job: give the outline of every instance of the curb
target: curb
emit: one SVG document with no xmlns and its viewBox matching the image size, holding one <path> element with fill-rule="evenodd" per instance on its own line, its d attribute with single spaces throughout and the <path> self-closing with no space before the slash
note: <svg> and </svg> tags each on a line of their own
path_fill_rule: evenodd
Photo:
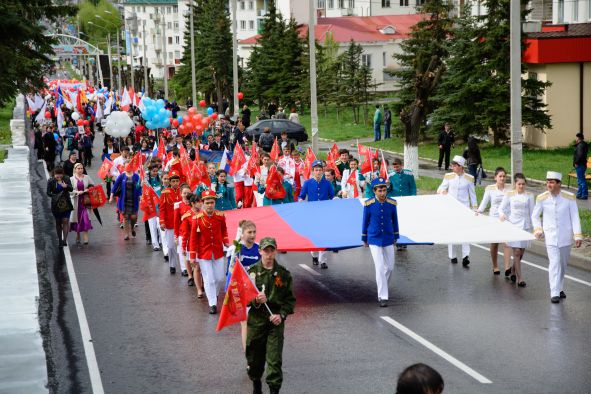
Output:
<svg viewBox="0 0 591 394">
<path fill-rule="evenodd" d="M 568 265 L 587 271 L 591 272 L 591 257 L 585 255 L 579 252 L 578 249 L 573 247 L 571 249 L 571 253 Z M 530 248 L 527 249 L 527 252 L 533 253 L 533 254 L 547 258 L 547 254 L 546 247 L 544 242 L 537 240 L 531 242 Z"/>
</svg>

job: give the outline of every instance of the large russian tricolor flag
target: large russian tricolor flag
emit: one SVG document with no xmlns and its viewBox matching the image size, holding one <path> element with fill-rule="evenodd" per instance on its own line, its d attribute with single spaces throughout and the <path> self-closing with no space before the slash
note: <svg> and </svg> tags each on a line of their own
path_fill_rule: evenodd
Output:
<svg viewBox="0 0 591 394">
<path fill-rule="evenodd" d="M 229 211 L 225 211 L 230 238 L 235 234 L 240 220 L 247 219 L 254 221 L 257 226 L 257 241 L 264 237 L 270 236 L 276 238 L 279 251 L 310 251 L 347 249 L 362 246 L 361 231 L 363 212 L 363 199 L 336 199 L 327 201 L 294 203 Z M 472 243 L 491 243 L 528 240 L 534 239 L 533 235 L 509 223 L 483 215 L 478 215 L 449 196 L 435 195 L 423 195 L 397 198 L 400 235 L 399 244 L 416 245 Z"/>
</svg>

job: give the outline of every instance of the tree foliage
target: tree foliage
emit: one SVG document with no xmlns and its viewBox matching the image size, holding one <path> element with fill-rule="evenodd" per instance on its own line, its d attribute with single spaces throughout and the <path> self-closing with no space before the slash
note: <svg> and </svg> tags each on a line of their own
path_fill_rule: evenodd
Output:
<svg viewBox="0 0 591 394">
<path fill-rule="evenodd" d="M 469 6 L 464 9 L 455 31 L 454 38 L 448 45 L 450 56 L 448 63 L 448 70 L 443 77 L 435 99 L 439 105 L 433 116 L 434 126 L 447 122 L 452 123 L 456 133 L 465 138 L 470 134 L 485 135 L 492 130 L 495 146 L 507 139 L 510 128 L 510 53 L 509 0 L 485 0 L 484 5 L 488 12 L 482 16 L 471 16 Z M 548 84 L 534 79 L 522 79 L 522 115 L 523 124 L 543 128 L 550 128 L 550 119 L 540 96 Z M 522 66 L 522 75 L 526 67 Z"/>
<path fill-rule="evenodd" d="M 40 0 L 35 2 L 19 0 L 0 0 L 0 55 L 0 105 L 4 104 L 16 96 L 18 91 L 25 93 L 39 90 L 44 87 L 43 76 L 49 74 L 53 62 L 51 58 L 53 51 L 51 45 L 56 42 L 45 35 L 47 28 L 42 23 L 48 24 L 53 23 L 61 18 L 74 15 L 76 11 L 76 7 L 55 5 L 49 0 Z"/>
<path fill-rule="evenodd" d="M 94 1 L 86 0 L 80 4 L 76 18 L 80 31 L 84 33 L 81 38 L 100 48 L 107 49 L 106 44 L 108 33 L 110 33 L 112 42 L 116 42 L 117 26 L 120 26 L 121 22 L 119 11 L 109 2 L 105 0 L 100 0 Z M 101 18 L 96 18 L 97 14 Z"/>
<path fill-rule="evenodd" d="M 193 7 L 194 15 L 194 34 L 196 84 L 197 90 L 203 93 L 208 102 L 217 103 L 219 112 L 223 112 L 223 99 L 232 97 L 232 42 L 231 23 L 227 6 L 227 1 L 221 0 L 196 0 Z M 190 16 L 186 15 L 185 43 L 181 67 L 174 77 L 173 82 L 177 89 L 178 94 L 185 97 L 191 96 Z"/>
</svg>

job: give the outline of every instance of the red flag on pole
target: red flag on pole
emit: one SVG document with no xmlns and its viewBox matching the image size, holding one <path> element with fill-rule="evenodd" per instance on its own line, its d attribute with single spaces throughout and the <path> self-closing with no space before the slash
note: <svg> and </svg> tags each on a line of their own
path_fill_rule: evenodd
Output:
<svg viewBox="0 0 591 394">
<path fill-rule="evenodd" d="M 286 195 L 286 191 L 283 185 L 283 180 L 281 174 L 276 170 L 276 166 L 272 166 L 269 170 L 266 182 L 265 195 L 268 198 L 272 200 L 279 200 L 284 199 Z"/>
<path fill-rule="evenodd" d="M 160 138 L 159 141 L 158 148 L 158 152 L 157 154 L 159 158 L 160 158 L 163 162 L 166 157 L 166 151 L 164 142 L 163 138 Z"/>
<path fill-rule="evenodd" d="M 270 154 L 270 156 L 271 160 L 275 161 L 279 158 L 280 152 L 280 150 L 278 142 L 277 137 L 276 137 L 273 144 Z"/>
<path fill-rule="evenodd" d="M 336 157 L 338 157 L 339 156 L 334 156 L 334 153 L 332 149 L 331 150 L 328 154 L 326 162 L 326 167 L 334 170 L 335 172 L 335 176 L 338 178 L 342 177 L 341 176 L 340 170 L 339 170 L 337 165 L 336 164 Z"/>
<path fill-rule="evenodd" d="M 200 175 L 199 176 L 200 181 L 209 187 L 211 187 L 211 180 L 207 171 L 207 169 L 204 163 L 200 162 L 199 163 L 196 168 Z"/>
<path fill-rule="evenodd" d="M 313 151 L 311 147 L 308 147 L 306 154 L 303 172 L 303 175 L 306 180 L 309 179 L 312 171 L 312 165 L 315 160 L 316 160 L 316 156 Z"/>
<path fill-rule="evenodd" d="M 253 142 L 250 153 L 250 157 L 247 165 L 249 176 L 254 178 L 257 173 L 260 173 L 259 161 L 260 159 L 257 149 L 256 141 L 255 143 L 253 140 Z"/>
<path fill-rule="evenodd" d="M 339 149 L 336 143 L 334 143 L 330 151 L 332 154 L 333 159 L 335 160 L 339 158 Z"/>
<path fill-rule="evenodd" d="M 387 164 L 384 157 L 383 152 L 381 152 L 382 160 L 381 159 L 380 173 L 380 177 L 385 178 L 383 179 L 388 179 L 388 171 Z"/>
<path fill-rule="evenodd" d="M 237 143 L 234 148 L 234 150 L 230 166 L 229 173 L 230 176 L 234 176 L 247 161 L 246 160 L 245 154 L 241 146 Z"/>
<path fill-rule="evenodd" d="M 157 205 L 159 202 L 159 198 L 157 194 L 151 186 L 147 185 L 143 185 L 142 190 L 142 195 L 140 201 L 140 206 L 139 206 L 143 213 L 142 219 L 143 223 L 149 219 L 157 216 Z"/>
<path fill-rule="evenodd" d="M 105 158 L 99 169 L 97 174 L 98 174 L 99 179 L 103 179 L 104 180 L 110 173 L 110 171 L 113 166 L 113 162 L 107 158 Z"/>
<path fill-rule="evenodd" d="M 142 154 L 140 153 L 136 153 L 133 157 L 129 163 L 130 168 L 131 172 L 135 172 L 139 170 L 141 167 L 141 160 Z"/>
<path fill-rule="evenodd" d="M 247 319 L 247 305 L 260 293 L 250 279 L 240 261 L 237 258 L 230 280 L 224 300 L 216 330 L 218 332 L 224 328 Z"/>
<path fill-rule="evenodd" d="M 358 198 L 359 197 L 359 193 L 357 185 L 357 172 L 355 171 L 350 174 L 348 179 L 347 180 L 347 184 L 352 186 L 354 191 L 353 196 L 354 198 Z"/>
</svg>

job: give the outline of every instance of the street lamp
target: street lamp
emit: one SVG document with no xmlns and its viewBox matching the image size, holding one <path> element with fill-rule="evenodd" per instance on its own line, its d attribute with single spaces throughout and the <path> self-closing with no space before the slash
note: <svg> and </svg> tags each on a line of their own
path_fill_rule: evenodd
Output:
<svg viewBox="0 0 591 394">
<path fill-rule="evenodd" d="M 96 24 L 89 20 L 88 24 L 103 30 L 107 31 L 107 39 L 108 43 L 107 47 L 108 51 L 109 71 L 109 74 L 110 88 L 112 88 L 112 63 L 110 35 L 110 30 L 102 26 Z"/>
<path fill-rule="evenodd" d="M 99 15 L 95 15 L 95 18 L 97 18 L 110 25 L 116 27 L 117 31 L 117 41 L 118 63 L 118 88 L 120 89 L 122 88 L 121 77 L 121 55 L 119 38 L 120 34 L 120 26 L 113 23 L 105 19 L 101 16 Z M 105 10 L 105 12 L 111 14 L 111 12 L 107 10 Z"/>
</svg>

